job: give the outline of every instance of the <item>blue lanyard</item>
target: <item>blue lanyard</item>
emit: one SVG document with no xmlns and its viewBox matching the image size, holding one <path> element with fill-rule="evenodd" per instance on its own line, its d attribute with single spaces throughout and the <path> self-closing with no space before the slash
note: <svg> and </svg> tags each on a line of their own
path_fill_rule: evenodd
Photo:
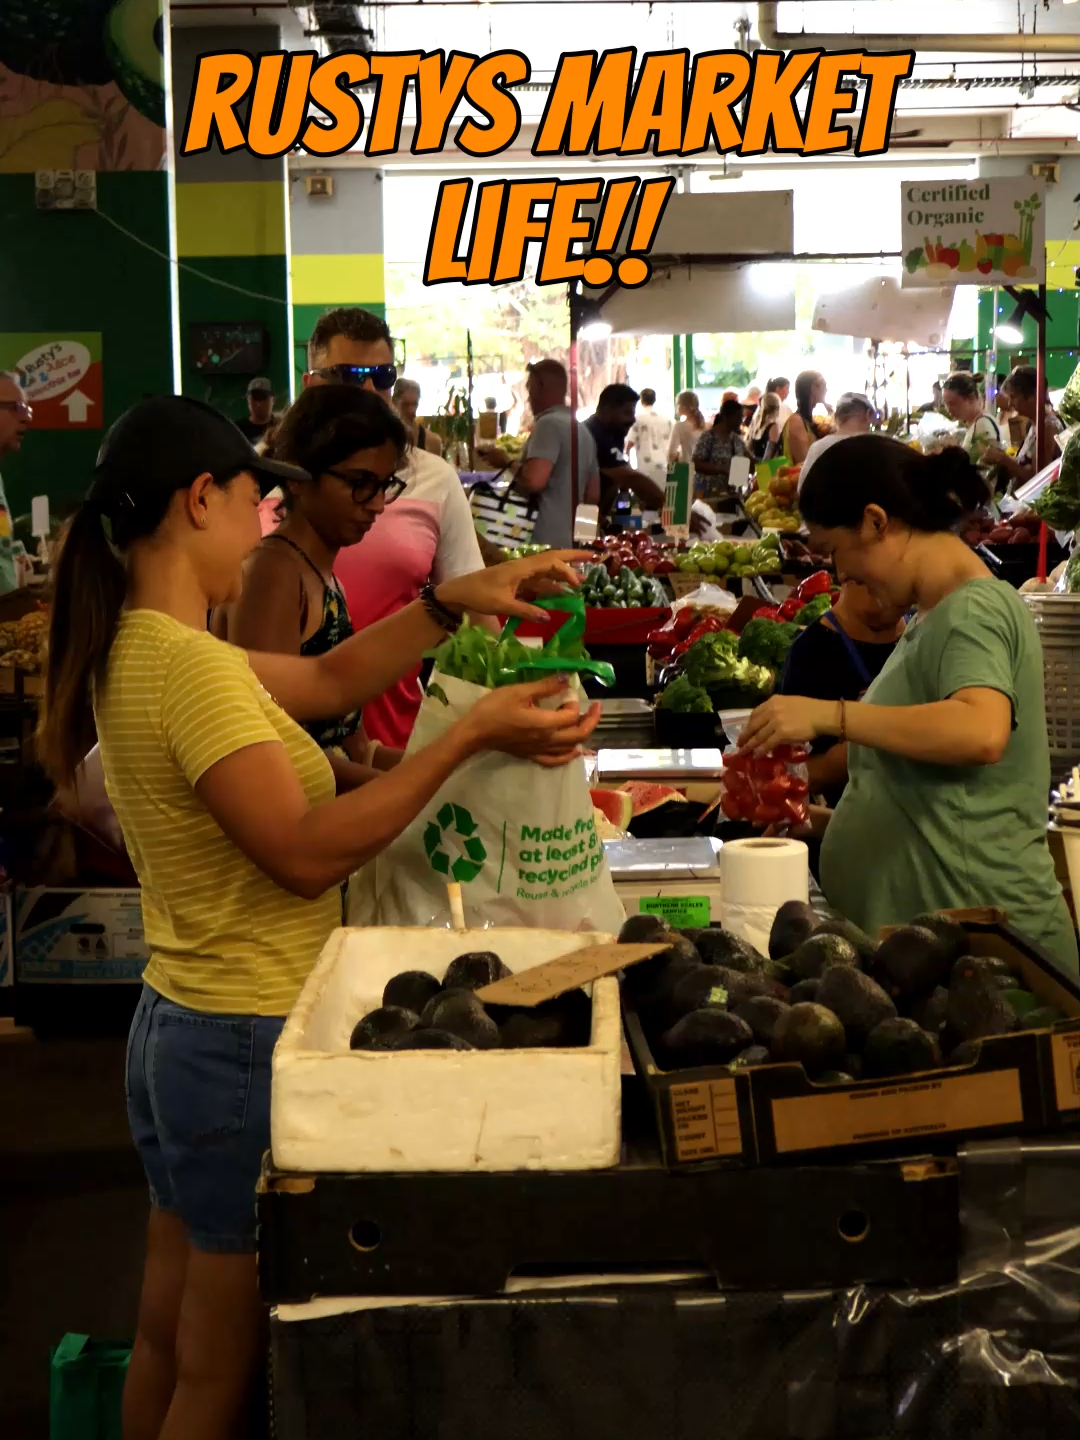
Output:
<svg viewBox="0 0 1080 1440">
<path fill-rule="evenodd" d="M 830 614 L 821 618 L 832 622 L 827 626 L 840 636 L 847 651 L 852 664 L 863 683 L 863 690 L 869 687 L 872 682 L 872 678 L 855 643 L 831 614 Z"/>
</svg>

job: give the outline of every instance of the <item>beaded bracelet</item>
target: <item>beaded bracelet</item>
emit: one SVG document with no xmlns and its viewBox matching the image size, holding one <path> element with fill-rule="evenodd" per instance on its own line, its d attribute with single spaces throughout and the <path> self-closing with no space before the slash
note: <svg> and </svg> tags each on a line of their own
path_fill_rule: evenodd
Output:
<svg viewBox="0 0 1080 1440">
<path fill-rule="evenodd" d="M 419 598 L 431 620 L 449 634 L 454 634 L 459 629 L 462 622 L 462 617 L 455 614 L 439 602 L 435 593 L 435 587 L 429 583 L 420 588 Z"/>
</svg>

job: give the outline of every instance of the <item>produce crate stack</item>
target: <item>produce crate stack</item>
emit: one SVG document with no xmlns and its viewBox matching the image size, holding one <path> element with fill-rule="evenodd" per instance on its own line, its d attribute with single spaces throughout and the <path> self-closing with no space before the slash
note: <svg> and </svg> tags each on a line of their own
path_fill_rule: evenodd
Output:
<svg viewBox="0 0 1080 1440">
<path fill-rule="evenodd" d="M 1080 594 L 1026 593 L 1024 598 L 1030 609 L 1040 636 L 1043 653 L 1045 706 L 1052 772 L 1055 781 L 1060 780 L 1080 761 Z"/>
</svg>

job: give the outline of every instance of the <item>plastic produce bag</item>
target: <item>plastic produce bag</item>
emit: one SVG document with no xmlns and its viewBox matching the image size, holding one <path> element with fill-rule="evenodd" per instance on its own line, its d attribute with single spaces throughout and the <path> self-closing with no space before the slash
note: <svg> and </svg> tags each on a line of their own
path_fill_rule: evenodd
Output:
<svg viewBox="0 0 1080 1440">
<path fill-rule="evenodd" d="M 49 1440 L 121 1440 L 121 1402 L 124 1383 L 131 1352 L 127 1345 L 96 1341 L 85 1335 L 67 1334 L 51 1352 Z"/>
<path fill-rule="evenodd" d="M 348 889 L 347 920 L 350 925 L 427 925 L 448 920 L 447 882 L 460 882 L 467 923 L 474 925 L 521 925 L 548 929 L 618 931 L 625 916 L 604 857 L 582 760 L 554 770 L 510 756 L 485 750 L 471 758 L 452 775 L 429 804 L 390 846 L 354 876 Z M 464 638 L 456 650 L 439 649 L 471 674 L 467 680 L 441 670 L 439 656 L 405 754 L 410 756 L 442 735 L 496 684 L 531 680 L 542 674 L 587 670 L 607 678 L 611 669 L 588 660 L 576 644 L 584 624 L 584 609 L 578 597 L 542 602 L 546 608 L 570 611 L 570 619 L 539 653 L 512 639 L 512 620 L 497 647 Z M 495 658 L 485 675 L 480 646 Z M 577 659 L 566 654 L 577 647 Z M 552 709 L 565 697 L 554 697 Z M 581 697 L 576 679 L 572 688 Z"/>
</svg>

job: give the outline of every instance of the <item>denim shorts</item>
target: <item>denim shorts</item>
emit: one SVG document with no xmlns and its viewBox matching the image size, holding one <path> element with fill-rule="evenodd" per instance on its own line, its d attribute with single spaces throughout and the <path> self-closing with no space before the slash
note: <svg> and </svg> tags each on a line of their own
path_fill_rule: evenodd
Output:
<svg viewBox="0 0 1080 1440">
<path fill-rule="evenodd" d="M 194 1248 L 215 1253 L 250 1253 L 255 1251 L 256 1221 L 255 1196 L 262 1158 L 270 1143 L 271 1057 L 285 1020 L 281 1018 L 208 1014 L 179 1006 L 145 985 L 129 1033 L 126 1067 L 127 1107 L 132 1136 L 148 1179 L 153 1204 L 183 1220 Z"/>
</svg>

